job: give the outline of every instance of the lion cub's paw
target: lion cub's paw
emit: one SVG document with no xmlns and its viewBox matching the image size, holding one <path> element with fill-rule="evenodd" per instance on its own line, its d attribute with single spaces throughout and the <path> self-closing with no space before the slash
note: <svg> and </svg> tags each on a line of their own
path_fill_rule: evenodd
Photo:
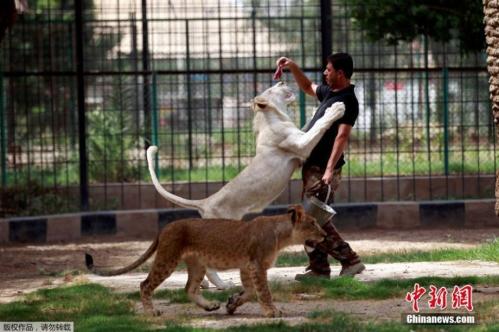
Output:
<svg viewBox="0 0 499 332">
<path fill-rule="evenodd" d="M 238 306 L 239 294 L 232 294 L 234 295 L 230 296 L 226 305 L 226 308 L 227 314 L 231 315 L 234 314 L 234 313 Z"/>
<path fill-rule="evenodd" d="M 160 310 L 154 309 L 146 309 L 144 313 L 145 313 L 146 316 L 153 317 L 157 317 L 161 316 L 162 312 Z"/>
<path fill-rule="evenodd" d="M 214 311 L 219 309 L 221 304 L 219 303 L 221 302 L 213 301 L 211 302 L 210 302 L 203 308 L 207 311 Z"/>
<path fill-rule="evenodd" d="M 282 317 L 283 313 L 282 311 L 274 307 L 275 308 L 270 309 L 265 311 L 265 317 L 271 318 Z"/>
</svg>

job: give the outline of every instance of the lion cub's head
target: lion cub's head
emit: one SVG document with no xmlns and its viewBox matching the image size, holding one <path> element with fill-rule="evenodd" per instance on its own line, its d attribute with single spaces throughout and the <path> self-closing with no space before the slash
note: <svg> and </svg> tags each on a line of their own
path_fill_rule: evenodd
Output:
<svg viewBox="0 0 499 332">
<path fill-rule="evenodd" d="M 293 205 L 288 208 L 288 214 L 290 214 L 291 219 L 293 226 L 293 238 L 298 242 L 305 242 L 306 240 L 310 240 L 316 242 L 321 242 L 327 234 L 320 226 L 317 222 L 316 219 L 311 216 L 306 214 L 303 207 L 300 205 Z"/>
</svg>

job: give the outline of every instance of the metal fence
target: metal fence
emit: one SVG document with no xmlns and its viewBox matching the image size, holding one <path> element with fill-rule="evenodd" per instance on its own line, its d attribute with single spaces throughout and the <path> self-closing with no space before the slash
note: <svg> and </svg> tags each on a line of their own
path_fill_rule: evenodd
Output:
<svg viewBox="0 0 499 332">
<path fill-rule="evenodd" d="M 353 81 L 360 104 L 360 114 L 352 134 L 343 175 L 347 183 L 342 201 L 449 199 L 493 196 L 493 175 L 497 167 L 495 134 L 490 111 L 485 53 L 465 55 L 455 43 L 442 44 L 422 38 L 395 46 L 371 42 L 353 25 L 344 2 L 333 0 L 324 1 L 164 0 L 39 0 L 31 2 L 31 9 L 8 34 L 0 48 L 0 99 L 2 215 L 21 215 L 85 210 L 141 208 L 158 205 L 157 200 L 152 203 L 144 150 L 150 143 L 160 146 L 158 172 L 162 181 L 174 190 L 186 187 L 186 196 L 202 197 L 210 193 L 210 184 L 226 182 L 241 171 L 256 151 L 249 107 L 250 99 L 271 85 L 276 58 L 283 55 L 293 58 L 313 81 L 320 81 L 325 56 L 332 51 L 346 51 L 352 54 L 355 64 Z M 303 125 L 311 115 L 318 102 L 300 92 L 295 85 L 299 99 L 293 110 L 297 126 Z M 372 195 L 371 181 L 376 181 L 378 194 Z M 289 73 L 284 79 L 294 85 Z"/>
</svg>

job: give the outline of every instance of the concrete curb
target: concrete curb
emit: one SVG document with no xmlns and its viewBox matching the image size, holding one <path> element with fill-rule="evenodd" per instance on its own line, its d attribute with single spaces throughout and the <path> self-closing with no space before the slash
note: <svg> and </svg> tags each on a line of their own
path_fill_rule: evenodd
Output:
<svg viewBox="0 0 499 332">
<path fill-rule="evenodd" d="M 109 211 L 92 212 L 35 217 L 22 217 L 6 219 L 0 219 L 0 243 L 42 243 L 58 241 L 72 241 L 89 236 L 122 236 L 138 238 L 151 238 L 165 225 L 179 219 L 200 217 L 196 210 L 173 208 L 167 209 Z M 334 207 L 338 213 L 335 217 L 335 224 L 339 230 L 352 229 L 361 229 L 373 227 L 402 229 L 406 228 L 449 227 L 470 227 L 499 226 L 499 218 L 495 216 L 494 211 L 495 199 L 482 199 L 480 200 L 448 201 L 403 202 L 362 203 L 336 204 Z M 285 213 L 288 205 L 275 205 L 264 210 L 261 214 L 270 215 Z M 244 220 L 249 220 L 259 214 L 246 215 Z"/>
</svg>

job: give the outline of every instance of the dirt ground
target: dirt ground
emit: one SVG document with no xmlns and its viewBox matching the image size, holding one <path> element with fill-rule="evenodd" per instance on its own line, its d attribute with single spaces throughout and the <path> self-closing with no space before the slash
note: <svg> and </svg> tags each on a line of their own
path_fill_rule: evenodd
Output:
<svg viewBox="0 0 499 332">
<path fill-rule="evenodd" d="M 116 266 L 128 263 L 143 253 L 150 244 L 150 240 L 132 241 L 128 239 L 104 238 L 90 238 L 74 243 L 59 243 L 43 245 L 9 245 L 0 247 L 0 304 L 14 300 L 26 293 L 45 287 L 53 287 L 78 281 L 94 281 L 86 275 L 72 276 L 74 271 L 85 271 L 84 252 L 89 250 L 100 265 L 112 265 Z M 499 237 L 499 227 L 475 229 L 447 229 L 398 231 L 377 229 L 342 233 L 344 237 L 361 256 L 391 252 L 422 250 L 427 251 L 442 248 L 471 248 Z M 301 324 L 307 320 L 306 315 L 315 310 L 335 310 L 378 320 L 391 319 L 400 319 L 400 314 L 410 309 L 402 299 L 348 301 L 338 300 L 317 300 L 304 294 L 289 302 L 276 304 L 284 313 L 283 320 L 290 324 Z M 164 300 L 157 300 L 156 305 L 163 313 L 161 319 L 185 317 L 193 326 L 218 328 L 244 324 L 256 324 L 269 321 L 260 316 L 259 304 L 253 303 L 243 306 L 236 316 L 225 316 L 225 309 L 210 313 L 205 312 L 192 304 L 170 304 Z M 492 299 L 499 300 L 499 289 L 489 289 L 482 292 L 480 289 L 474 298 L 474 302 L 488 301 Z M 301 246 L 287 248 L 291 251 L 303 250 Z M 141 308 L 139 304 L 136 309 L 141 313 Z"/>
<path fill-rule="evenodd" d="M 3 281 L 30 278 L 36 279 L 60 275 L 74 270 L 85 271 L 84 254 L 87 251 L 91 252 L 100 265 L 117 265 L 124 264 L 133 260 L 141 255 L 152 242 L 148 239 L 143 239 L 139 241 L 123 238 L 109 237 L 83 239 L 77 242 L 69 243 L 58 243 L 42 245 L 6 245 L 0 246 L 0 291 L 1 293 Z M 390 252 L 411 251 L 420 250 L 427 251 L 442 248 L 470 248 L 490 241 L 499 236 L 499 227 L 492 228 L 466 229 L 405 230 L 401 231 L 374 229 L 359 231 L 342 232 L 343 236 L 360 255 L 368 255 Z M 287 249 L 289 251 L 299 251 L 303 250 L 302 246 L 295 246 Z"/>
</svg>

